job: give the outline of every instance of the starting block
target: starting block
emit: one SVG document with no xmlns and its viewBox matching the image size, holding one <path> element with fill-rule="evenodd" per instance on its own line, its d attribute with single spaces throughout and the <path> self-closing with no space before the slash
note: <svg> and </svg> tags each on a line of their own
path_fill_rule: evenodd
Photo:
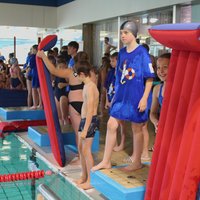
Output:
<svg viewBox="0 0 200 200">
<path fill-rule="evenodd" d="M 50 146 L 50 141 L 48 133 L 47 128 L 46 126 L 39 126 L 35 127 L 29 127 L 28 130 L 28 137 L 38 145 L 42 147 L 45 146 Z M 67 145 L 72 151 L 77 152 L 77 150 L 75 134 L 73 131 L 69 131 L 71 132 L 64 132 L 62 133 L 63 141 L 64 145 Z M 92 152 L 98 152 L 99 150 L 99 131 L 96 131 L 92 146 Z"/>
<path fill-rule="evenodd" d="M 91 172 L 91 184 L 92 186 L 106 197 L 111 200 L 142 200 L 144 199 L 147 177 L 148 177 L 149 165 L 144 163 L 144 167 L 138 170 L 131 172 L 126 173 L 120 170 L 120 167 L 116 167 L 109 169 L 105 169 L 93 172 Z"/>
<path fill-rule="evenodd" d="M 20 120 L 24 119 L 35 120 L 44 120 L 45 118 L 44 110 L 31 110 L 27 108 L 29 107 L 1 107 L 0 110 L 0 117 L 4 120 L 16 120 L 20 119 Z"/>
</svg>

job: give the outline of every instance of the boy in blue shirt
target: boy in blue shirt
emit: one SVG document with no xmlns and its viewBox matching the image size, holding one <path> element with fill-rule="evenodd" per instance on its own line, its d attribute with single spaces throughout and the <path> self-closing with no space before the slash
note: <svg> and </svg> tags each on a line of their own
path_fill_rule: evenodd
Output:
<svg viewBox="0 0 200 200">
<path fill-rule="evenodd" d="M 110 57 L 110 59 L 111 69 L 110 69 L 106 78 L 105 84 L 106 92 L 106 102 L 105 107 L 106 109 L 110 108 L 112 100 L 114 96 L 115 92 L 115 87 L 116 73 L 116 69 L 118 56 L 118 52 L 114 52 Z M 121 140 L 119 146 L 117 142 L 116 143 L 116 144 L 113 150 L 117 152 L 118 151 L 120 151 L 124 149 L 125 141 L 125 126 L 124 121 L 122 121 L 120 122 L 120 126 Z"/>
<path fill-rule="evenodd" d="M 68 55 L 72 56 L 71 57 L 71 59 L 70 59 L 68 64 L 68 68 L 73 68 L 73 67 L 75 63 L 74 58 L 77 54 L 79 48 L 79 44 L 75 41 L 71 41 L 70 43 L 69 41 L 68 48 Z"/>
<path fill-rule="evenodd" d="M 142 168 L 141 157 L 142 152 L 143 148 L 143 137 L 142 128 L 144 124 L 148 119 L 147 101 L 152 85 L 154 74 L 154 70 L 153 70 L 149 55 L 146 50 L 143 46 L 137 44 L 136 39 L 138 30 L 136 24 L 132 21 L 126 21 L 120 26 L 121 40 L 126 47 L 122 48 L 119 53 L 117 67 L 116 71 L 115 94 L 112 103 L 110 112 L 110 116 L 109 120 L 107 124 L 107 131 L 105 148 L 103 160 L 96 166 L 92 168 L 93 171 L 98 170 L 104 168 L 111 168 L 111 155 L 114 147 L 116 143 L 116 135 L 117 129 L 121 121 L 125 120 L 131 122 L 132 129 L 134 141 L 134 146 L 133 153 L 134 151 L 133 163 L 123 168 L 124 171 L 133 171 Z"/>
</svg>

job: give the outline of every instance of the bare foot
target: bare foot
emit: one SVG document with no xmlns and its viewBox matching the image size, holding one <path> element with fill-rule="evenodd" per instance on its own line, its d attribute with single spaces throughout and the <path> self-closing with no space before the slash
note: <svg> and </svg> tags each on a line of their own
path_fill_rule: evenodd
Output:
<svg viewBox="0 0 200 200">
<path fill-rule="evenodd" d="M 81 179 L 74 180 L 75 183 L 79 185 L 85 182 L 86 182 L 87 179 L 83 177 L 79 178 Z"/>
<path fill-rule="evenodd" d="M 37 108 L 37 106 L 33 106 L 28 109 L 32 110 L 36 110 Z"/>
<path fill-rule="evenodd" d="M 38 194 L 37 196 L 37 200 L 44 200 L 44 196 L 43 198 L 42 194 Z"/>
<path fill-rule="evenodd" d="M 123 150 L 124 149 L 124 145 L 118 145 L 120 146 L 115 146 L 113 150 L 113 151 L 117 152 Z"/>
<path fill-rule="evenodd" d="M 132 163 L 134 164 L 131 164 L 125 167 L 119 169 L 122 171 L 126 172 L 130 172 L 138 170 L 142 168 L 144 166 L 140 163 L 136 164 L 137 163 Z"/>
<path fill-rule="evenodd" d="M 141 158 L 142 161 L 150 161 L 151 159 L 149 155 L 149 154 L 148 150 L 144 151 L 143 152 Z"/>
<path fill-rule="evenodd" d="M 142 153 L 142 156 L 141 157 L 145 158 L 149 157 L 149 153 L 148 150 L 144 150 Z"/>
<path fill-rule="evenodd" d="M 86 181 L 88 182 L 83 183 L 77 186 L 84 190 L 87 190 L 93 188 L 90 184 L 90 182 Z"/>
<path fill-rule="evenodd" d="M 110 162 L 108 163 L 104 163 L 103 161 L 101 162 L 97 165 L 92 168 L 91 171 L 96 171 L 102 169 L 110 169 L 111 167 L 111 163 Z"/>
<path fill-rule="evenodd" d="M 42 110 L 43 108 L 43 106 L 39 105 L 38 104 L 37 109 Z"/>
<path fill-rule="evenodd" d="M 142 156 L 141 159 L 143 161 L 150 161 L 152 159 L 148 156 Z"/>
</svg>

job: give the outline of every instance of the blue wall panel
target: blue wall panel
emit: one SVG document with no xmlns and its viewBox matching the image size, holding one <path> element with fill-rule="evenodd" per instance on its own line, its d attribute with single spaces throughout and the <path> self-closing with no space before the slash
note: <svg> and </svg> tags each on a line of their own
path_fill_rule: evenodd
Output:
<svg viewBox="0 0 200 200">
<path fill-rule="evenodd" d="M 4 89 L 0 89 L 0 107 L 12 107 L 27 106 L 27 94 L 28 96 L 27 90 L 16 90 Z"/>
<path fill-rule="evenodd" d="M 72 1 L 74 0 L 0 0 L 0 3 L 5 3 L 20 4 L 32 5 L 47 6 L 55 7 L 63 5 Z"/>
<path fill-rule="evenodd" d="M 59 6 L 63 5 L 67 3 L 69 3 L 75 0 L 57 0 L 57 6 Z"/>
</svg>

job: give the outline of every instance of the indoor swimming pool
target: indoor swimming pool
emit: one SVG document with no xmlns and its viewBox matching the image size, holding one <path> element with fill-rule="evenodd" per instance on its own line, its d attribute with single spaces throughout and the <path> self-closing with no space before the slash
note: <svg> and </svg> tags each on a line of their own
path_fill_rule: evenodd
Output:
<svg viewBox="0 0 200 200">
<path fill-rule="evenodd" d="M 0 182 L 0 200 L 20 200 L 22 199 L 27 200 L 31 200 L 38 199 L 40 191 L 37 189 L 40 184 L 44 184 L 58 199 L 65 200 L 86 200 L 91 199 L 87 195 L 83 193 L 73 184 L 68 181 L 68 180 L 57 173 L 54 173 L 50 176 L 46 176 L 44 178 L 11 182 Z M 50 168 L 43 161 L 36 157 L 36 153 L 34 149 L 30 150 L 25 144 L 18 140 L 14 134 L 9 134 L 4 139 L 0 138 L 0 174 L 13 174 L 22 172 L 26 172 L 37 169 L 46 171 Z"/>
</svg>

